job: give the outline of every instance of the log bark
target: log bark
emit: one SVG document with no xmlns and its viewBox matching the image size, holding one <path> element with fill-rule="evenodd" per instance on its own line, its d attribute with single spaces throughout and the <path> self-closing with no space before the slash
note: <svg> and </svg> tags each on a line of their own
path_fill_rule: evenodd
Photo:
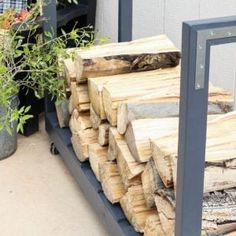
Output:
<svg viewBox="0 0 236 236">
<path fill-rule="evenodd" d="M 98 136 L 98 143 L 102 146 L 107 146 L 109 143 L 109 131 L 110 125 L 109 123 L 106 123 L 99 125 L 98 132 L 99 133 Z"/>
<path fill-rule="evenodd" d="M 155 36 L 157 37 L 146 38 L 139 40 L 135 40 L 130 42 L 110 44 L 99 46 L 92 47 L 91 49 L 84 49 L 76 51 L 75 61 L 75 65 L 77 77 L 77 82 L 84 82 L 87 78 L 111 75 L 127 73 L 140 71 L 153 70 L 161 68 L 173 67 L 179 64 L 180 56 L 180 52 L 173 44 L 165 35 Z"/>
<path fill-rule="evenodd" d="M 125 144 L 125 141 L 123 136 L 119 134 L 116 128 L 112 127 L 110 127 L 109 132 L 109 139 L 108 156 L 108 160 L 112 161 L 115 160 L 116 160 L 118 153 L 118 146 L 121 145 Z"/>
<path fill-rule="evenodd" d="M 125 134 L 129 123 L 133 120 L 142 119 L 164 118 L 167 117 L 179 117 L 179 98 L 168 99 L 164 99 L 163 101 L 152 99 L 149 97 L 145 96 L 141 98 L 140 97 L 140 101 L 130 101 L 120 104 L 118 108 L 117 119 L 117 129 L 120 134 Z M 220 105 L 216 104 L 208 104 L 208 114 L 220 114 L 224 113 Z M 231 109 L 232 111 L 232 106 Z"/>
<path fill-rule="evenodd" d="M 69 101 L 67 99 L 63 100 L 60 104 L 57 104 L 55 105 L 56 109 L 57 116 L 60 128 L 64 128 L 69 126 L 70 115 L 69 110 Z"/>
<path fill-rule="evenodd" d="M 71 141 L 76 155 L 78 159 L 82 162 L 83 162 L 89 159 L 89 152 L 88 148 L 89 144 L 92 144 L 97 142 L 98 132 L 92 129 L 87 129 L 82 131 L 81 131 L 77 134 L 72 134 Z"/>
<path fill-rule="evenodd" d="M 102 186 L 104 193 L 109 201 L 113 204 L 119 202 L 121 198 L 125 193 L 125 190 L 122 182 L 121 177 L 118 170 L 117 164 L 113 162 L 106 162 L 99 165 L 100 174 L 100 178 Z"/>
<path fill-rule="evenodd" d="M 125 195 L 121 198 L 120 203 L 123 210 L 128 220 L 133 226 L 136 231 L 139 232 L 143 233 L 144 231 L 146 220 L 151 216 L 156 215 L 156 209 L 148 209 L 146 206 L 141 184 L 136 186 L 133 186 L 129 188 Z"/>
<path fill-rule="evenodd" d="M 73 134 L 78 134 L 80 131 L 92 128 L 92 123 L 91 125 L 89 113 L 82 113 L 80 114 L 77 109 L 74 109 L 74 110 L 71 116 L 69 124 L 70 129 Z"/>
<path fill-rule="evenodd" d="M 102 121 L 99 116 L 98 116 L 94 110 L 93 106 L 92 105 L 91 103 L 90 105 L 90 120 L 93 128 L 97 130 L 102 123 Z"/>
<path fill-rule="evenodd" d="M 100 177 L 99 166 L 107 162 L 107 154 L 108 148 L 106 147 L 101 147 L 98 143 L 94 143 L 89 145 L 89 159 L 90 165 L 98 181 L 100 181 Z"/>
<path fill-rule="evenodd" d="M 222 115 L 222 117 L 208 122 L 208 126 L 206 146 L 206 159 L 204 192 L 208 192 L 213 191 L 236 187 L 235 173 L 236 167 L 236 148 L 235 150 L 236 143 L 235 139 L 236 135 L 236 113 L 235 112 Z M 167 188 L 172 187 L 176 185 L 176 178 L 178 143 L 178 135 L 176 132 L 175 134 L 157 139 L 151 142 L 153 158 L 161 178 Z"/>
<path fill-rule="evenodd" d="M 146 221 L 144 231 L 144 236 L 165 236 L 165 235 L 162 228 L 160 220 L 158 213 L 155 214 L 150 216 L 149 216 Z"/>
<path fill-rule="evenodd" d="M 164 185 L 161 179 L 155 166 L 155 164 L 152 158 L 147 162 L 147 163 L 143 172 L 141 175 L 142 185 L 145 199 L 147 207 L 150 208 L 151 208 L 155 207 L 155 193 L 159 190 L 164 188 Z"/>
<path fill-rule="evenodd" d="M 203 208 L 202 235 L 216 235 L 223 235 L 232 231 L 236 231 L 236 193 L 235 189 L 231 189 L 220 192 L 213 192 L 208 194 L 204 196 L 203 203 Z M 174 235 L 175 221 L 175 201 L 174 192 L 171 190 L 160 190 L 156 196 L 155 200 L 163 230 L 166 236 L 170 236 Z"/>
</svg>

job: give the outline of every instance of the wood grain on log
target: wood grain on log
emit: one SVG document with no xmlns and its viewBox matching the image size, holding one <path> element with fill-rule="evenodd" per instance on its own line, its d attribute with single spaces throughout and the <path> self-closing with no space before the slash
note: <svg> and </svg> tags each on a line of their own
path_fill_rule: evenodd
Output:
<svg viewBox="0 0 236 236">
<path fill-rule="evenodd" d="M 165 236 L 165 235 L 162 228 L 160 220 L 158 213 L 156 213 L 156 214 L 149 216 L 146 221 L 145 226 L 144 232 L 144 236 Z"/>
<path fill-rule="evenodd" d="M 60 102 L 60 103 L 55 105 L 56 109 L 57 116 L 60 128 L 68 127 L 69 125 L 70 116 L 69 111 L 69 101 L 66 99 Z"/>
<path fill-rule="evenodd" d="M 98 115 L 96 113 L 93 108 L 92 104 L 90 104 L 90 120 L 93 128 L 97 130 L 102 123 L 102 121 Z"/>
<path fill-rule="evenodd" d="M 106 123 L 99 125 L 98 132 L 99 133 L 98 136 L 98 142 L 101 146 L 105 146 L 109 144 L 109 131 L 110 125 L 109 123 Z"/>
</svg>

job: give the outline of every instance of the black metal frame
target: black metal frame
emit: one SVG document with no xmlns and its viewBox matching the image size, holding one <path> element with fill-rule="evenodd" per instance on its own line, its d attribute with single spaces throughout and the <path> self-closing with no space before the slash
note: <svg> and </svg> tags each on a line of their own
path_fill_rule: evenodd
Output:
<svg viewBox="0 0 236 236">
<path fill-rule="evenodd" d="M 179 145 L 177 179 L 176 220 L 176 225 L 175 236 L 197 236 L 201 235 L 202 206 L 205 157 L 205 153 L 207 113 L 209 73 L 210 51 L 211 45 L 236 42 L 236 17 L 228 17 L 209 20 L 187 22 L 183 24 L 181 89 L 180 108 L 179 137 Z M 112 235 L 138 235 L 126 220 L 119 206 L 120 205 L 111 205 L 106 199 L 102 191 L 101 185 L 97 181 L 88 163 L 82 163 L 77 160 L 70 141 L 71 134 L 69 129 L 60 129 L 56 118 L 55 107 L 47 95 L 46 102 L 46 128 L 52 140 L 55 144 L 67 166 L 79 184 L 101 219 L 105 224 Z M 119 41 L 127 41 L 132 39 L 132 0 L 119 0 Z M 54 26 L 56 21 L 54 13 L 50 23 Z M 45 11 L 50 17 L 51 11 Z"/>
</svg>

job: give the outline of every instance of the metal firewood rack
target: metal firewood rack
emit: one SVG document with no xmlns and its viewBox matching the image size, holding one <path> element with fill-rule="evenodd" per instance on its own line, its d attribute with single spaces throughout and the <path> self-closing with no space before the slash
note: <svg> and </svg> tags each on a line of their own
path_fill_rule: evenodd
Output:
<svg viewBox="0 0 236 236">
<path fill-rule="evenodd" d="M 175 236 L 201 236 L 201 230 L 203 188 L 205 157 L 205 151 L 207 120 L 207 110 L 209 75 L 210 51 L 211 46 L 214 45 L 236 42 L 236 17 L 228 17 L 215 19 L 185 22 L 183 23 L 181 79 L 180 115 L 179 130 L 179 141 L 177 181 L 178 186 L 176 200 L 176 225 Z M 120 236 L 135 236 L 139 235 L 127 221 L 118 203 L 113 206 L 106 198 L 100 184 L 96 179 L 90 167 L 89 163 L 81 163 L 77 158 L 73 150 L 70 139 L 71 133 L 68 128 L 61 129 L 59 127 L 54 104 L 51 100 L 50 96 L 46 96 L 45 118 L 46 122 L 46 129 L 55 147 L 68 168 L 78 183 L 80 187 L 106 227 L 111 235 Z M 119 41 L 127 41 L 132 39 L 132 4 L 133 0 L 119 0 Z M 56 29 L 56 11 L 55 0 L 52 0 L 44 9 L 44 14 L 49 20 L 44 28 L 45 30 Z"/>
</svg>

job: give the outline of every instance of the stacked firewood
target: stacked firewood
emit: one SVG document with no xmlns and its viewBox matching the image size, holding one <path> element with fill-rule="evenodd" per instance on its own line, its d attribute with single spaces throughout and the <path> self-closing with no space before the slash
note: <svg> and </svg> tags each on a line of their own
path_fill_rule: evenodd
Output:
<svg viewBox="0 0 236 236">
<path fill-rule="evenodd" d="M 176 165 L 178 157 L 178 124 L 180 88 L 180 70 L 179 66 L 180 52 L 165 35 L 147 38 L 126 43 L 110 44 L 94 47 L 90 49 L 76 50 L 74 60 L 68 59 L 64 60 L 64 77 L 71 95 L 68 101 L 57 107 L 58 115 L 62 127 L 68 123 L 65 114 L 70 114 L 69 126 L 72 133 L 71 141 L 78 159 L 82 162 L 89 161 L 92 169 L 98 181 L 100 181 L 105 195 L 111 203 L 120 203 L 125 215 L 136 231 L 141 232 L 146 236 L 173 235 L 175 222 L 175 200 L 176 180 Z M 223 89 L 210 84 L 209 88 L 208 117 L 208 126 L 206 150 L 206 159 L 202 230 L 202 235 L 220 235 L 236 230 L 236 114 L 231 113 L 233 100 L 231 95 Z M 63 112 L 63 107 L 67 106 L 67 112 Z"/>
</svg>

